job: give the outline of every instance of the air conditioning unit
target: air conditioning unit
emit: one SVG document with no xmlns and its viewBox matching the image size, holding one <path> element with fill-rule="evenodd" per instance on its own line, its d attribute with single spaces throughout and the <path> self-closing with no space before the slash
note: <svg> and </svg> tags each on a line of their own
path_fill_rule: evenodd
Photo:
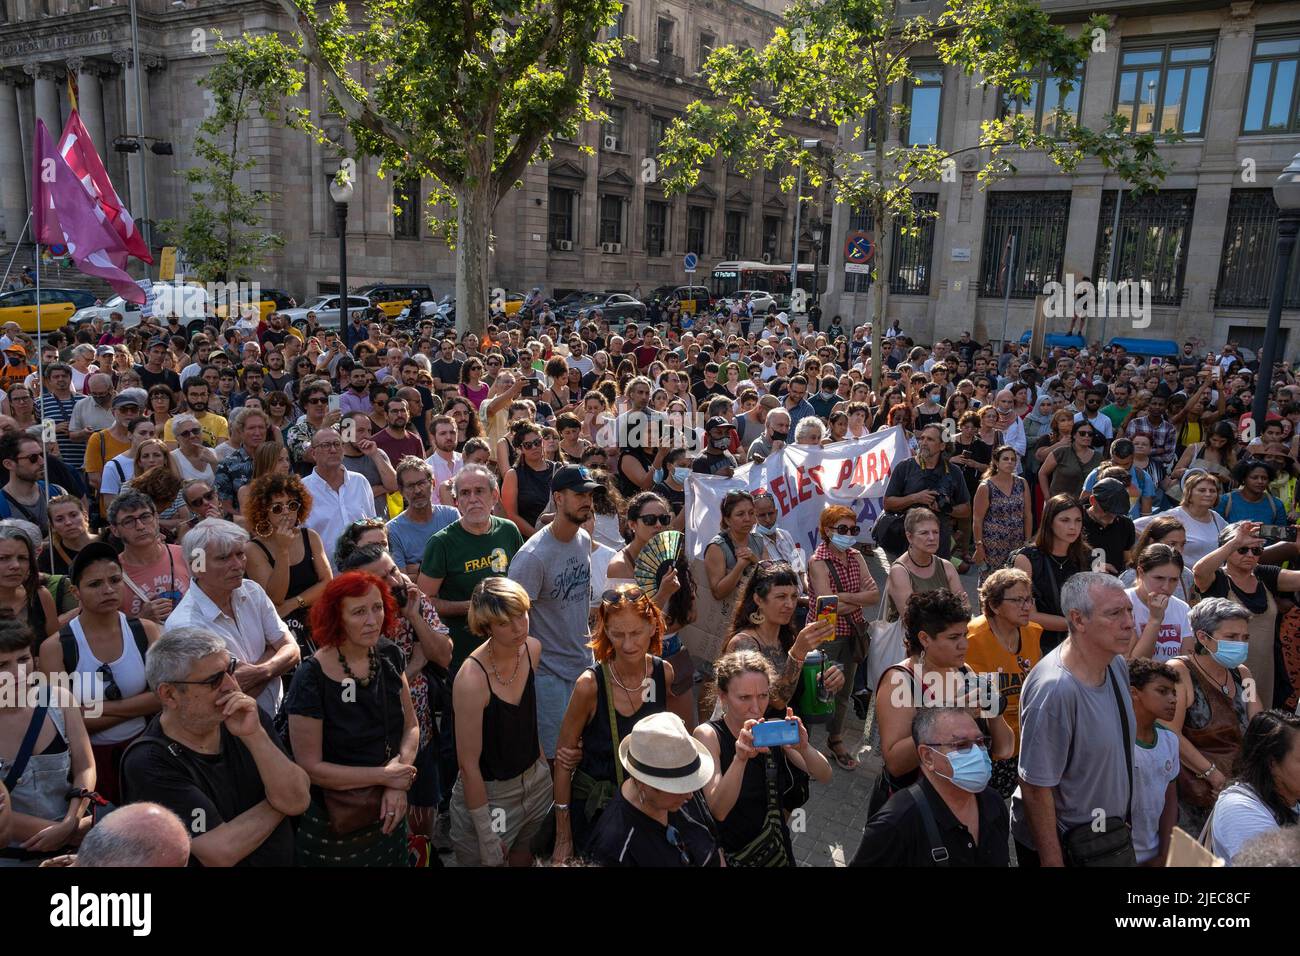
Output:
<svg viewBox="0 0 1300 956">
<path fill-rule="evenodd" d="M 613 135 L 604 135 L 604 147 L 606 150 L 617 151 L 620 149 L 620 145 L 618 137 Z"/>
<path fill-rule="evenodd" d="M 561 251 L 572 251 L 573 247 L 573 243 L 571 240 L 559 239 L 554 242 L 555 249 Z"/>
<path fill-rule="evenodd" d="M 772 253 L 762 253 L 762 262 L 769 265 L 772 261 Z"/>
<path fill-rule="evenodd" d="M 613 243 L 607 242 L 601 244 L 602 252 L 608 254 L 621 254 L 621 243 Z"/>
</svg>

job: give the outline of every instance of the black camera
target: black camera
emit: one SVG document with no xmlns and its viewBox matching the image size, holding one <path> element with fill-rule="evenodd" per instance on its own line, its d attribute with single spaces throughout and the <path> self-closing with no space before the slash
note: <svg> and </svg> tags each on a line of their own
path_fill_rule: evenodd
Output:
<svg viewBox="0 0 1300 956">
<path fill-rule="evenodd" d="M 393 597 L 398 607 L 405 610 L 408 600 L 407 591 L 405 587 L 391 586 L 390 589 Z"/>
<path fill-rule="evenodd" d="M 949 495 L 943 492 L 935 491 L 934 511 L 943 514 L 948 514 L 952 511 L 953 505 L 952 501 Z"/>
</svg>

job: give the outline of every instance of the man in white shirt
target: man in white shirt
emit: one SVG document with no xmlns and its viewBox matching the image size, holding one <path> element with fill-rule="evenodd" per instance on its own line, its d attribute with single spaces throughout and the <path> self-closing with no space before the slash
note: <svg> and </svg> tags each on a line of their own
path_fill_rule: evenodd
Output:
<svg viewBox="0 0 1300 956">
<path fill-rule="evenodd" d="M 446 415 L 438 415 L 432 419 L 432 435 L 434 451 L 426 460 L 432 470 L 435 489 L 439 488 L 446 482 L 454 478 L 461 468 L 463 462 L 461 453 L 455 451 L 455 446 L 458 436 L 458 429 L 453 419 Z"/>
<path fill-rule="evenodd" d="M 1093 441 L 1093 447 L 1101 451 L 1114 439 L 1114 429 L 1112 420 L 1100 411 L 1107 394 L 1106 386 L 1095 386 L 1087 390 L 1084 410 L 1076 413 L 1073 420 L 1077 422 L 1086 419 L 1093 427 L 1096 434 Z"/>
<path fill-rule="evenodd" d="M 183 553 L 190 557 L 192 584 L 165 622 L 164 634 L 189 625 L 220 636 L 238 663 L 234 675 L 242 692 L 257 699 L 259 708 L 272 718 L 280 707 L 283 689 L 282 675 L 300 663 L 300 648 L 261 585 L 245 578 L 248 532 L 233 523 L 219 518 L 205 518 L 186 534 L 182 542 Z"/>
<path fill-rule="evenodd" d="M 315 432 L 310 445 L 316 464 L 311 472 L 302 481 L 313 497 L 313 508 L 305 526 L 317 532 L 333 567 L 336 543 L 349 524 L 357 520 L 376 517 L 374 494 L 369 480 L 362 474 L 347 470 L 343 465 L 343 442 L 338 432 L 328 427 Z"/>
</svg>

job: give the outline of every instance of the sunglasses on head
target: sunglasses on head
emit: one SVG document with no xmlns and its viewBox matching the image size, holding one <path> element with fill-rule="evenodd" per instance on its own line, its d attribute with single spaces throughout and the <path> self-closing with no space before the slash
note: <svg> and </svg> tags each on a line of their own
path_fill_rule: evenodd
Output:
<svg viewBox="0 0 1300 956">
<path fill-rule="evenodd" d="M 624 602 L 635 603 L 645 597 L 645 593 L 641 587 L 634 585 L 625 585 L 615 589 L 606 590 L 602 595 L 602 604 L 609 605 L 617 605 Z"/>
<path fill-rule="evenodd" d="M 227 675 L 233 676 L 240 663 L 237 658 L 232 657 L 225 668 L 206 678 L 192 681 L 172 681 L 168 683 L 186 685 L 202 685 L 215 690 Z"/>
</svg>

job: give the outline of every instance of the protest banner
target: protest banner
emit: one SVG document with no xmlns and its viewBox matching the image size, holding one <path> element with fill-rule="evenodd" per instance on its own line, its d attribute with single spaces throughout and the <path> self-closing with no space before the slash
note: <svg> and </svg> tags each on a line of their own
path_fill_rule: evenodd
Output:
<svg viewBox="0 0 1300 956">
<path fill-rule="evenodd" d="M 902 428 L 897 426 L 856 439 L 820 446 L 789 445 L 764 461 L 743 466 L 730 478 L 692 474 L 685 484 L 686 532 L 688 552 L 695 558 L 701 558 L 708 543 L 719 532 L 722 500 L 728 491 L 739 489 L 755 492 L 761 489 L 771 493 L 777 506 L 778 526 L 787 531 L 809 556 L 819 541 L 819 518 L 826 505 L 841 504 L 849 507 L 856 513 L 860 540 L 871 543 L 870 530 L 882 508 L 883 496 L 895 463 L 908 457 L 909 449 Z"/>
</svg>

